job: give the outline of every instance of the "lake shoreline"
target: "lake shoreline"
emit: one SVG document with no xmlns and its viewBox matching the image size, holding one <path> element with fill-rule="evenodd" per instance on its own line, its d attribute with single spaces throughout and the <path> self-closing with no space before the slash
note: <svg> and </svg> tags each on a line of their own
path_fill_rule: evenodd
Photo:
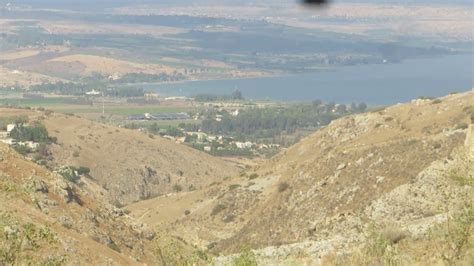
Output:
<svg viewBox="0 0 474 266">
<path fill-rule="evenodd" d="M 405 60 L 396 64 L 376 64 L 341 67 L 330 71 L 323 71 L 295 74 L 287 74 L 257 77 L 205 80 L 184 81 L 176 83 L 150 83 L 140 85 L 149 91 L 154 91 L 166 95 L 173 95 L 190 96 L 201 93 L 227 94 L 236 89 L 241 90 L 245 97 L 257 100 L 274 100 L 295 101 L 321 99 L 326 101 L 347 102 L 366 102 L 373 105 L 392 104 L 409 100 L 423 95 L 428 96 L 440 96 L 453 91 L 462 91 L 472 89 L 472 83 L 474 53 L 466 53 L 437 57 L 421 58 Z"/>
</svg>

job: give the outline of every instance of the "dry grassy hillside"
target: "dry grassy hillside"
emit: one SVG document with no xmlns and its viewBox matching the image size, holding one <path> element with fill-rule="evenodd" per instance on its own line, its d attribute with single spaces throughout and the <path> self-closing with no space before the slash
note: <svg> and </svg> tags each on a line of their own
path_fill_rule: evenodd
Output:
<svg viewBox="0 0 474 266">
<path fill-rule="evenodd" d="M 265 200 L 259 204 L 251 221 L 230 243 L 237 241 L 244 243 L 250 242 L 259 247 L 289 243 L 312 239 L 314 234 L 320 236 L 332 231 L 353 229 L 357 231 L 357 224 L 336 228 L 350 217 L 361 217 L 364 210 L 370 203 L 399 186 L 413 181 L 419 173 L 435 161 L 447 158 L 455 147 L 459 147 L 464 143 L 466 130 L 463 125 L 470 123 L 469 115 L 473 108 L 474 92 L 448 96 L 437 101 L 429 100 L 417 100 L 409 104 L 398 105 L 375 112 L 347 117 L 333 122 L 329 126 L 304 140 L 259 169 L 258 173 L 265 178 L 276 177 L 274 184 Z"/>
<path fill-rule="evenodd" d="M 72 65 L 76 64 L 80 74 L 85 75 L 97 73 L 112 75 L 117 74 L 121 75 L 129 73 L 135 73 L 139 72 L 156 74 L 161 73 L 173 73 L 173 71 L 180 70 L 174 68 L 162 65 L 144 64 L 140 64 L 116 59 L 92 55 L 76 54 L 57 57 L 46 62 L 48 64 L 63 64 L 60 66 L 68 65 Z"/>
<path fill-rule="evenodd" d="M 226 176 L 234 175 L 237 169 L 222 160 L 165 139 L 134 130 L 125 129 L 97 123 L 74 116 L 53 113 L 45 117 L 42 122 L 47 128 L 50 135 L 57 138 L 57 144 L 52 145 L 51 149 L 56 165 L 83 166 L 91 169 L 91 175 L 96 182 L 109 192 L 110 202 L 118 204 L 125 204 L 176 191 L 187 191 L 201 188 Z"/>
<path fill-rule="evenodd" d="M 61 176 L 25 159 L 6 145 L 0 143 L 0 231 L 0 265 L 111 265 L 136 265 L 156 260 L 151 253 L 153 233 L 140 224 L 136 224 L 120 210 L 105 203 L 98 202 L 87 195 L 85 191 L 89 185 L 83 182 L 80 186 L 64 180 Z"/>
<path fill-rule="evenodd" d="M 363 243 L 368 226 L 383 228 L 389 226 L 406 229 L 411 236 L 424 235 L 429 228 L 446 220 L 442 193 L 447 193 L 446 187 L 453 188 L 455 198 L 461 203 L 459 196 L 472 187 L 457 186 L 445 173 L 449 167 L 464 165 L 467 159 L 453 159 L 461 156 L 457 150 L 464 145 L 470 116 L 473 111 L 474 93 L 468 92 L 431 100 L 419 100 L 337 120 L 261 166 L 243 176 L 224 181 L 221 185 L 188 194 L 150 200 L 129 206 L 133 215 L 150 224 L 168 223 L 170 230 L 182 235 L 187 241 L 207 247 L 216 252 L 234 252 L 245 246 L 259 249 L 258 254 L 275 262 L 296 254 L 310 254 L 317 257 L 334 249 L 350 250 L 346 246 L 352 243 Z M 172 213 L 165 219 L 159 216 L 163 211 Z M 169 207 L 173 201 L 181 203 Z"/>
</svg>

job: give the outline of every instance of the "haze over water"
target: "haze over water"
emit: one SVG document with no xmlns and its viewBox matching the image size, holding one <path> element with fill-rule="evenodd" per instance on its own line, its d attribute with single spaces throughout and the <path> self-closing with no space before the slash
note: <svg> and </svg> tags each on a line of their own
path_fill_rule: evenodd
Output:
<svg viewBox="0 0 474 266">
<path fill-rule="evenodd" d="M 300 101 L 308 101 L 316 99 L 349 103 L 353 101 L 374 104 L 390 104 L 408 101 L 419 96 L 440 96 L 455 91 L 465 91 L 474 87 L 473 77 L 474 73 L 473 64 L 474 54 L 462 54 L 431 58 L 425 58 L 409 60 L 396 64 L 361 65 L 341 68 L 334 71 L 309 73 L 272 77 L 200 81 L 193 81 L 169 84 L 156 84 L 146 85 L 145 88 L 168 94 L 178 94 L 190 96 L 200 93 L 213 93 L 224 94 L 239 88 L 247 98 L 256 99 L 266 99 Z"/>
</svg>

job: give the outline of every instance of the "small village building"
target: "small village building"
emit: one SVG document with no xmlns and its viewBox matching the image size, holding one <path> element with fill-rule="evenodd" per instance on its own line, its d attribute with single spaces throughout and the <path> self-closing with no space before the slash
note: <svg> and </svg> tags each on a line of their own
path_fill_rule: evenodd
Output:
<svg viewBox="0 0 474 266">
<path fill-rule="evenodd" d="M 35 150 L 39 147 L 39 143 L 31 141 L 26 141 L 24 142 L 18 142 L 18 145 L 25 146 L 31 149 Z"/>
<path fill-rule="evenodd" d="M 243 149 L 248 149 L 252 148 L 253 144 L 253 143 L 248 141 L 246 142 L 237 142 L 233 143 L 238 147 L 236 148 Z"/>
<path fill-rule="evenodd" d="M 205 141 L 206 139 L 207 141 L 207 134 L 203 132 L 186 132 L 186 134 L 190 136 L 195 136 L 193 135 L 197 136 L 197 140 L 201 142 Z"/>
<path fill-rule="evenodd" d="M 16 144 L 16 140 L 15 140 L 11 138 L 6 138 L 8 139 L 0 139 L 0 143 L 1 142 L 8 145 L 14 145 Z"/>
<path fill-rule="evenodd" d="M 235 117 L 237 117 L 240 113 L 239 109 L 235 109 L 237 110 L 232 111 L 230 114 Z"/>
<path fill-rule="evenodd" d="M 148 99 L 157 99 L 159 98 L 159 94 L 154 92 L 146 92 L 144 95 L 145 98 Z"/>
<path fill-rule="evenodd" d="M 182 96 L 175 96 L 171 97 L 167 97 L 166 96 L 165 101 L 186 101 L 190 100 L 190 98 Z"/>
<path fill-rule="evenodd" d="M 86 92 L 85 94 L 89 96 L 97 96 L 101 94 L 100 92 L 93 89 L 93 90 Z"/>
<path fill-rule="evenodd" d="M 187 137 L 178 137 L 175 139 L 176 143 L 179 143 L 180 144 L 185 142 L 186 138 Z"/>
<path fill-rule="evenodd" d="M 8 124 L 7 127 L 7 132 L 10 133 L 15 129 L 16 125 L 14 124 Z"/>
</svg>

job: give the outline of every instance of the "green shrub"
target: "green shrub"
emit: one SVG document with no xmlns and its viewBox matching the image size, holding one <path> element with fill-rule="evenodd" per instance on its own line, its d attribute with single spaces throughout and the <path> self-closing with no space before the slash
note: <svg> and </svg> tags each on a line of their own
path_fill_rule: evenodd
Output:
<svg viewBox="0 0 474 266">
<path fill-rule="evenodd" d="M 434 149 L 440 149 L 442 147 L 441 143 L 435 143 L 433 146 Z"/>
<path fill-rule="evenodd" d="M 0 131 L 4 131 L 7 129 L 7 125 L 10 124 L 23 124 L 28 122 L 28 117 L 25 115 L 20 115 L 22 116 L 18 116 L 4 117 L 0 118 Z"/>
<path fill-rule="evenodd" d="M 456 130 L 463 130 L 467 129 L 469 125 L 466 123 L 462 122 L 456 125 Z"/>
<path fill-rule="evenodd" d="M 11 137 L 17 140 L 18 141 L 32 141 L 42 143 L 49 143 L 53 142 L 53 139 L 49 137 L 48 133 L 45 126 L 38 122 L 37 122 L 30 126 L 25 126 L 22 124 L 17 124 L 15 128 L 11 131 Z"/>
<path fill-rule="evenodd" d="M 213 209 L 211 213 L 211 216 L 215 216 L 216 215 L 225 209 L 226 209 L 226 206 L 222 204 L 217 204 Z"/>
<path fill-rule="evenodd" d="M 278 189 L 278 190 L 280 193 L 283 192 L 289 188 L 289 184 L 287 182 L 283 182 L 279 184 Z"/>
<path fill-rule="evenodd" d="M 112 242 L 107 245 L 110 249 L 111 249 L 119 253 L 121 253 L 120 247 L 113 241 L 110 241 Z"/>
<path fill-rule="evenodd" d="M 173 190 L 176 192 L 181 192 L 183 189 L 181 185 L 177 184 L 176 183 L 173 187 Z"/>
<path fill-rule="evenodd" d="M 260 176 L 256 173 L 253 173 L 249 176 L 249 180 L 255 179 L 259 177 Z"/>
<path fill-rule="evenodd" d="M 223 221 L 225 223 L 229 223 L 234 221 L 236 217 L 235 215 L 231 214 L 227 215 L 223 218 L 222 222 Z"/>
<path fill-rule="evenodd" d="M 13 149 L 20 154 L 24 156 L 30 153 L 31 151 L 32 150 L 28 147 L 24 145 L 20 145 L 16 144 L 17 145 L 13 145 Z"/>
<path fill-rule="evenodd" d="M 472 243 L 468 243 L 471 236 L 471 227 L 474 221 L 474 210 L 472 204 L 466 204 L 460 213 L 454 217 L 450 217 L 448 222 L 450 225 L 448 228 L 447 238 L 448 242 L 448 252 L 442 254 L 443 259 L 447 261 L 449 265 L 455 265 L 457 260 L 461 259 L 462 255 L 467 248 L 469 248 Z"/>
<path fill-rule="evenodd" d="M 89 175 L 90 173 L 90 169 L 88 167 L 84 167 L 82 166 L 78 168 L 77 167 L 77 171 L 78 175 Z"/>
<path fill-rule="evenodd" d="M 32 223 L 20 224 L 9 215 L 0 212 L 0 229 L 2 230 L 2 234 L 0 234 L 0 265 L 48 265 L 43 262 L 33 262 L 31 257 L 29 257 L 31 251 L 35 252 L 43 248 L 50 248 L 58 242 L 56 234 L 49 227 L 38 227 Z"/>
<path fill-rule="evenodd" d="M 229 186 L 229 190 L 231 191 L 236 189 L 242 186 L 238 184 L 233 184 Z"/>
<path fill-rule="evenodd" d="M 58 168 L 56 171 L 57 173 L 67 180 L 72 182 L 75 183 L 80 180 L 80 176 L 78 175 L 77 171 L 74 167 L 70 166 L 65 166 Z"/>
<path fill-rule="evenodd" d="M 386 228 L 380 231 L 376 231 L 374 228 L 370 229 L 365 248 L 363 249 L 364 257 L 363 259 L 365 260 L 367 265 L 398 265 L 400 257 L 398 250 L 395 245 L 407 236 L 405 232 L 400 230 L 397 228 Z"/>
<path fill-rule="evenodd" d="M 244 248 L 240 253 L 238 256 L 233 259 L 232 264 L 234 266 L 255 266 L 259 265 L 257 263 L 256 257 L 253 251 L 249 248 Z"/>
</svg>

